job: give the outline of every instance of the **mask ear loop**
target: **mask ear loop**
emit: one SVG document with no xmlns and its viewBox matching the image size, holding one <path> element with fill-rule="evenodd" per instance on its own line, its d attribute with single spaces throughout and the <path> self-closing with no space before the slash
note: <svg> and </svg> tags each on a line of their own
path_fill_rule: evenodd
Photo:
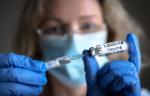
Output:
<svg viewBox="0 0 150 96">
<path fill-rule="evenodd" d="M 104 23 L 103 26 L 103 30 L 105 30 L 105 32 L 107 32 L 106 36 L 107 34 L 107 39 L 108 39 L 109 32 L 108 27 L 106 23 Z M 108 40 L 105 41 L 107 42 Z"/>
<path fill-rule="evenodd" d="M 109 31 L 106 29 L 108 28 L 106 23 L 104 23 L 103 26 L 103 30 Z"/>
<path fill-rule="evenodd" d="M 42 30 L 40 29 L 36 29 L 36 31 L 37 35 L 41 35 L 42 34 Z"/>
</svg>

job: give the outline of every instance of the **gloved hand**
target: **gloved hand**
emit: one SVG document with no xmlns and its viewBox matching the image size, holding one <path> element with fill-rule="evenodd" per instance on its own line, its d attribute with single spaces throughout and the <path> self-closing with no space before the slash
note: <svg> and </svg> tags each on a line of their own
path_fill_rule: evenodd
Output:
<svg viewBox="0 0 150 96">
<path fill-rule="evenodd" d="M 84 51 L 83 54 L 83 59 L 85 66 L 86 77 L 87 85 L 87 96 L 140 96 L 141 86 L 140 88 L 140 83 L 138 75 L 140 71 L 141 67 L 141 58 L 139 46 L 138 41 L 135 35 L 131 33 L 127 35 L 127 41 L 129 45 L 129 59 L 127 60 L 116 60 L 104 65 L 102 68 L 99 68 L 94 56 L 90 56 L 88 51 Z"/>
<path fill-rule="evenodd" d="M 34 60 L 31 59 L 31 58 L 19 55 L 17 55 L 12 53 L 10 54 L 1 54 L 0 57 L 0 95 L 3 96 L 36 96 L 40 94 L 42 90 L 42 86 L 46 84 L 47 81 L 45 73 L 46 71 L 46 67 L 44 63 L 40 61 Z"/>
</svg>

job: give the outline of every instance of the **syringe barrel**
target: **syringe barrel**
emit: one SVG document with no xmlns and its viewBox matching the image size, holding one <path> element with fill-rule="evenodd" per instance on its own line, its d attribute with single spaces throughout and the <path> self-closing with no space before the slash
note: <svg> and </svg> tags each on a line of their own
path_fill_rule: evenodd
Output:
<svg viewBox="0 0 150 96">
<path fill-rule="evenodd" d="M 62 66 L 62 65 L 69 64 L 71 62 L 70 58 L 66 57 L 68 56 L 63 56 L 61 57 L 56 58 L 52 60 L 50 60 L 45 62 L 46 64 L 47 69 L 51 69 Z"/>
<path fill-rule="evenodd" d="M 101 45 L 96 45 L 98 46 L 89 48 L 90 52 L 91 55 L 96 56 L 94 55 L 101 56 L 106 56 L 110 55 L 124 52 L 128 51 L 128 43 L 125 41 L 114 41 L 116 42 L 112 42 Z"/>
<path fill-rule="evenodd" d="M 45 62 L 47 69 L 51 69 L 61 66 L 58 60 L 59 59 L 54 59 L 56 60 L 52 60 Z"/>
</svg>

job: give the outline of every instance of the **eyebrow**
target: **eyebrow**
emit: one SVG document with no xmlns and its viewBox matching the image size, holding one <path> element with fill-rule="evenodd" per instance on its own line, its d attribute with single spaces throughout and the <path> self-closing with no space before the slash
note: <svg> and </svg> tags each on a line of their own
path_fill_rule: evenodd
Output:
<svg viewBox="0 0 150 96">
<path fill-rule="evenodd" d="M 63 22 L 59 19 L 54 17 L 47 17 L 46 20 L 54 20 L 61 23 Z"/>
<path fill-rule="evenodd" d="M 91 16 L 83 16 L 78 18 L 78 20 L 86 19 L 90 19 L 98 16 L 93 15 L 89 15 Z M 46 20 L 54 20 L 60 23 L 61 23 L 64 22 L 59 19 L 55 17 L 47 17 Z"/>
<path fill-rule="evenodd" d="M 84 19 L 88 19 L 93 18 L 98 16 L 92 15 L 88 16 L 83 16 L 79 18 L 79 20 Z"/>
</svg>

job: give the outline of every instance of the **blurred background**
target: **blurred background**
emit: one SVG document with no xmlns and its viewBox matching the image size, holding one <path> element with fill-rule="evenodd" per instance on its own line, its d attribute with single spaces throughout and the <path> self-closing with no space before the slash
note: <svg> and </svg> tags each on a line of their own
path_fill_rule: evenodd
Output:
<svg viewBox="0 0 150 96">
<path fill-rule="evenodd" d="M 0 3 L 0 53 L 12 52 L 13 50 L 13 42 L 15 37 L 16 31 L 18 27 L 19 21 L 21 14 L 24 5 L 26 0 L 1 0 Z M 150 6 L 150 0 L 121 0 L 124 6 L 127 10 L 131 16 L 135 18 L 135 20 L 137 20 L 143 28 L 146 35 L 148 38 L 150 35 L 150 16 L 150 10 L 149 12 Z M 142 69 L 141 76 L 142 85 L 145 89 L 146 88 L 150 89 L 150 67 L 146 67 Z M 146 47 L 146 44 L 145 46 L 142 47 Z"/>
</svg>

